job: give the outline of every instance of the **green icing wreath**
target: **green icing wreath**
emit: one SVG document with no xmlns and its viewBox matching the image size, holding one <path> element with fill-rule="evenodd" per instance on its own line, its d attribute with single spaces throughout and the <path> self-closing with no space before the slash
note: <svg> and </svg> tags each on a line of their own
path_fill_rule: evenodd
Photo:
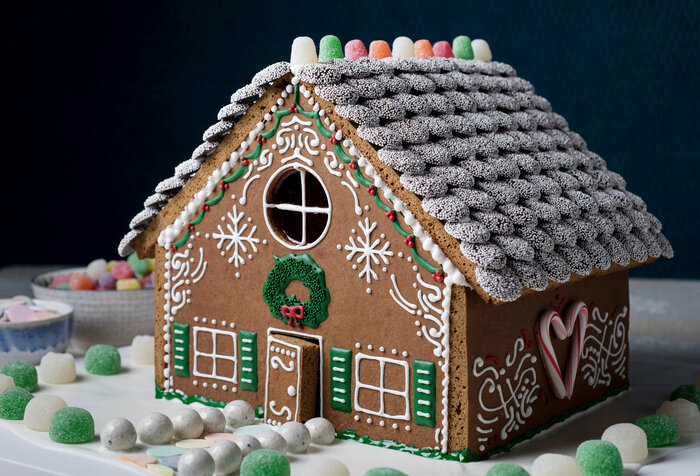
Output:
<svg viewBox="0 0 700 476">
<path fill-rule="evenodd" d="M 328 317 L 328 305 L 330 301 L 330 294 L 325 282 L 325 271 L 307 254 L 298 255 L 291 253 L 283 257 L 274 256 L 275 266 L 269 272 L 263 288 L 263 298 L 269 308 L 272 315 L 289 325 L 300 327 L 304 325 L 315 328 Z M 298 280 L 309 289 L 309 302 L 300 302 L 294 294 L 287 296 L 285 292 L 288 285 L 294 280 Z"/>
</svg>

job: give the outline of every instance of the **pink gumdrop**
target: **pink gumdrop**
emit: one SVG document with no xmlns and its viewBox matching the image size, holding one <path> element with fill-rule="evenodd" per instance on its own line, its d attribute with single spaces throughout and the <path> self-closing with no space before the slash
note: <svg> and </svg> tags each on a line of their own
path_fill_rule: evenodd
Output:
<svg viewBox="0 0 700 476">
<path fill-rule="evenodd" d="M 361 40 L 356 39 L 348 42 L 345 46 L 345 58 L 348 60 L 354 60 L 359 58 L 368 56 L 365 46 Z"/>
<path fill-rule="evenodd" d="M 115 263 L 111 271 L 113 276 L 116 280 L 123 279 L 128 279 L 133 277 L 133 272 L 130 266 L 127 262 L 122 260 Z"/>
<path fill-rule="evenodd" d="M 30 321 L 34 319 L 34 311 L 26 305 L 22 304 L 17 304 L 7 308 L 6 313 L 7 317 L 10 322 L 23 322 Z"/>
<path fill-rule="evenodd" d="M 445 41 L 439 41 L 433 45 L 433 50 L 434 56 L 439 57 L 451 58 L 454 57 L 451 46 L 450 46 L 449 42 Z"/>
<path fill-rule="evenodd" d="M 57 274 L 53 279 L 50 285 L 50 287 L 54 288 L 61 284 L 68 283 L 69 281 L 70 276 L 67 274 Z"/>
</svg>

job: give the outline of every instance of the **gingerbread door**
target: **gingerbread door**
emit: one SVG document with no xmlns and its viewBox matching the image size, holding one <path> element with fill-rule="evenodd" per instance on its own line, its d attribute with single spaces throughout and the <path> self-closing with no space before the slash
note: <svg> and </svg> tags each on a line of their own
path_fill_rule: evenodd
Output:
<svg viewBox="0 0 700 476">
<path fill-rule="evenodd" d="M 318 376 L 319 364 L 319 346 L 313 342 L 309 342 L 299 338 L 278 334 L 269 334 L 267 348 L 267 368 L 265 414 L 265 420 L 268 424 L 279 425 L 289 421 L 295 421 L 304 422 L 316 416 L 317 399 L 319 380 Z"/>
</svg>

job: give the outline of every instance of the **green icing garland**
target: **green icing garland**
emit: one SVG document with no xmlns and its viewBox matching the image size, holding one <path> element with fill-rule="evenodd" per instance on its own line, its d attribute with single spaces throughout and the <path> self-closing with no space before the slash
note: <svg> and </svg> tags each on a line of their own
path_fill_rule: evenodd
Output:
<svg viewBox="0 0 700 476">
<path fill-rule="evenodd" d="M 296 325 L 300 327 L 304 325 L 314 328 L 328 317 L 328 305 L 330 301 L 330 294 L 325 282 L 325 274 L 323 269 L 307 254 L 296 255 L 291 253 L 283 257 L 274 256 L 275 266 L 268 274 L 267 280 L 263 287 L 263 297 L 273 316 L 290 325 Z M 293 280 L 298 280 L 309 289 L 309 302 L 300 302 L 294 294 L 287 296 L 284 291 Z M 290 310 L 303 308 L 303 312 L 300 317 L 291 317 Z"/>
</svg>

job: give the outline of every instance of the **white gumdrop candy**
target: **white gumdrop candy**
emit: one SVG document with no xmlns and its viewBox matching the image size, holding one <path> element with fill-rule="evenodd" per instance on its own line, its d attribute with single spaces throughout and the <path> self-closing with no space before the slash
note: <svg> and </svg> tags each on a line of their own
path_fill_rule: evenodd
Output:
<svg viewBox="0 0 700 476">
<path fill-rule="evenodd" d="M 214 474 L 215 466 L 215 462 L 211 454 L 203 449 L 198 448 L 196 449 L 190 449 L 180 456 L 178 463 L 178 476 L 211 476 Z"/>
<path fill-rule="evenodd" d="M 108 271 L 108 266 L 106 260 L 102 259 L 96 259 L 89 263 L 86 270 L 87 275 L 94 280 L 96 280 L 103 274 Z"/>
<path fill-rule="evenodd" d="M 204 433 L 210 434 L 211 433 L 219 433 L 224 431 L 226 426 L 226 420 L 222 411 L 217 408 L 209 407 L 204 407 L 197 410 L 202 419 L 204 426 Z"/>
<path fill-rule="evenodd" d="M 415 57 L 415 52 L 414 45 L 413 41 L 409 38 L 404 36 L 399 36 L 393 41 L 392 48 L 392 56 L 396 58 L 408 58 Z"/>
<path fill-rule="evenodd" d="M 311 436 L 307 427 L 301 423 L 292 421 L 285 423 L 278 428 L 279 434 L 284 438 L 287 443 L 288 451 L 292 453 L 302 453 L 307 450 L 311 442 Z"/>
<path fill-rule="evenodd" d="M 290 59 L 290 64 L 295 65 L 299 65 L 317 63 L 318 61 L 315 43 L 311 37 L 301 36 L 296 38 L 295 38 L 292 44 Z"/>
<path fill-rule="evenodd" d="M 196 439 L 200 437 L 204 430 L 204 423 L 199 413 L 191 408 L 186 408 L 181 410 L 172 417 L 172 421 L 174 429 L 174 434 L 176 438 L 183 439 Z"/>
<path fill-rule="evenodd" d="M 678 424 L 680 432 L 685 433 L 700 432 L 700 411 L 696 404 L 685 399 L 679 398 L 672 401 L 665 401 L 656 412 L 658 414 L 669 414 Z"/>
<path fill-rule="evenodd" d="M 256 450 L 262 449 L 262 445 L 256 437 L 249 435 L 241 435 L 233 441 L 238 446 L 242 453 L 243 457 L 247 456 L 247 455 Z"/>
<path fill-rule="evenodd" d="M 623 463 L 634 463 L 643 461 L 648 456 L 648 450 L 646 433 L 639 427 L 630 423 L 620 423 L 608 427 L 604 432 L 601 439 L 612 443 L 616 446 L 620 453 Z"/>
<path fill-rule="evenodd" d="M 74 382 L 76 377 L 76 371 L 75 360 L 72 354 L 64 353 L 58 353 L 50 352 L 45 355 L 41 359 L 38 373 L 41 380 L 47 383 L 56 384 L 64 384 Z"/>
<path fill-rule="evenodd" d="M 537 457 L 533 463 L 531 473 L 532 476 L 581 476 L 582 473 L 574 457 L 558 454 L 550 453 L 546 453 Z"/>
<path fill-rule="evenodd" d="M 310 460 L 309 461 L 304 468 L 303 474 L 306 476 L 350 476 L 349 469 L 340 461 L 334 458 L 317 456 Z"/>
<path fill-rule="evenodd" d="M 230 474 L 239 469 L 243 456 L 241 449 L 234 442 L 227 440 L 221 440 L 214 443 L 208 450 L 214 461 L 216 474 Z"/>
<path fill-rule="evenodd" d="M 136 430 L 132 423 L 128 420 L 123 418 L 116 418 L 107 422 L 100 434 L 100 438 L 102 446 L 109 450 L 116 451 L 127 451 L 132 449 L 136 445 L 137 435 Z"/>
<path fill-rule="evenodd" d="M 170 443 L 173 437 L 174 431 L 173 423 L 165 414 L 155 412 L 144 416 L 136 426 L 138 438 L 144 443 L 150 445 L 162 445 Z"/>
<path fill-rule="evenodd" d="M 131 348 L 131 362 L 138 365 L 154 365 L 155 357 L 154 353 L 155 345 L 153 336 L 143 335 L 136 335 L 132 341 Z"/>
<path fill-rule="evenodd" d="M 11 376 L 3 375 L 5 374 L 0 374 L 0 392 L 4 391 L 7 388 L 15 386 L 14 384 L 14 380 Z"/>
<path fill-rule="evenodd" d="M 322 417 L 318 417 L 308 420 L 305 424 L 309 431 L 311 436 L 311 442 L 315 444 L 325 445 L 329 445 L 333 443 L 335 439 L 335 430 L 333 424 L 328 420 Z"/>
<path fill-rule="evenodd" d="M 25 409 L 24 418 L 24 425 L 28 428 L 37 431 L 48 432 L 51 419 L 56 411 L 67 406 L 66 402 L 60 397 L 52 395 L 37 395 L 29 401 Z"/>
<path fill-rule="evenodd" d="M 278 451 L 285 453 L 287 452 L 287 444 L 284 438 L 280 434 L 273 430 L 269 430 L 263 432 L 256 437 L 264 449 L 270 449 Z"/>
<path fill-rule="evenodd" d="M 492 60 L 492 54 L 490 48 L 488 44 L 485 40 L 481 39 L 476 39 L 471 42 L 472 49 L 474 54 L 474 59 L 488 62 Z"/>
<path fill-rule="evenodd" d="M 226 418 L 227 424 L 235 428 L 253 424 L 255 420 L 255 412 L 251 405 L 247 402 L 243 400 L 234 400 L 226 405 L 223 411 Z"/>
</svg>

